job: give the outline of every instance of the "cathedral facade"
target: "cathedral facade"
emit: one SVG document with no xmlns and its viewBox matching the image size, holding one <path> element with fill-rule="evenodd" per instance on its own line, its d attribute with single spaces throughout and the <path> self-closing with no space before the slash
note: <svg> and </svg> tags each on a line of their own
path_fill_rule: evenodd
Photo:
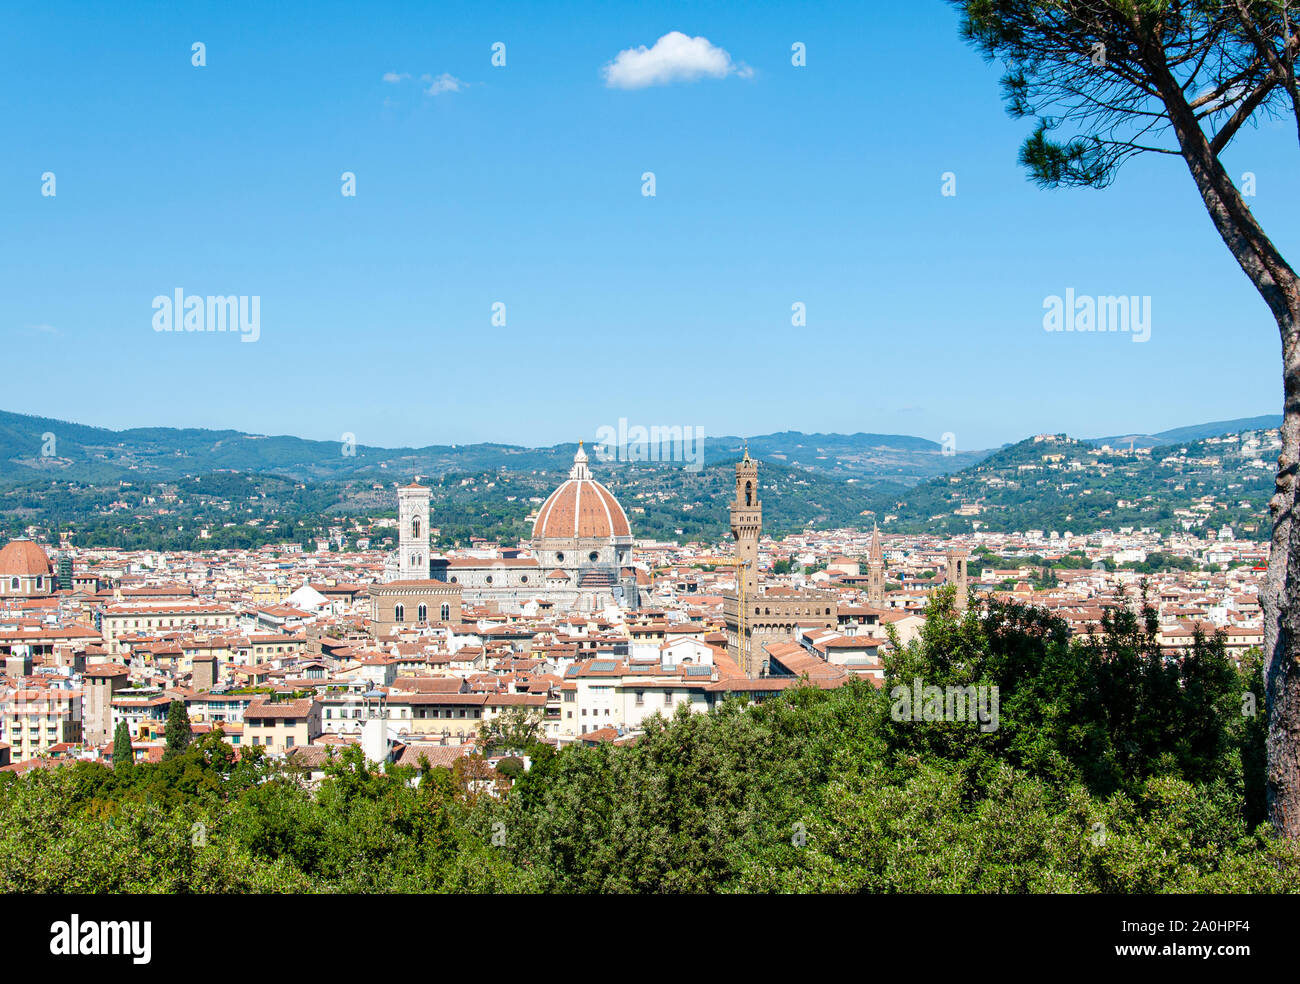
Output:
<svg viewBox="0 0 1300 984">
<path fill-rule="evenodd" d="M 465 604 L 495 606 L 501 611 L 518 611 L 531 603 L 548 603 L 561 610 L 594 612 L 613 607 L 636 607 L 641 603 L 632 558 L 632 537 L 627 515 L 612 493 L 590 473 L 588 456 L 580 444 L 567 480 L 554 490 L 539 509 L 534 524 L 529 556 L 490 559 L 433 557 L 430 549 L 429 522 L 430 489 L 415 483 L 399 489 L 399 546 L 386 563 L 386 581 L 431 580 L 456 588 Z"/>
</svg>

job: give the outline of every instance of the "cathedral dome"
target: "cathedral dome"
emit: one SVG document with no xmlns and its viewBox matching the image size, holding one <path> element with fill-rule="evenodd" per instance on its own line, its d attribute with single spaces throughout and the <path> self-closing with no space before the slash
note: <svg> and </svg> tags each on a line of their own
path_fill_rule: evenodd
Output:
<svg viewBox="0 0 1300 984">
<path fill-rule="evenodd" d="M 587 456 L 580 443 L 569 478 L 550 495 L 540 509 L 533 529 L 533 540 L 556 539 L 630 537 L 630 526 L 624 511 L 613 494 L 599 482 L 591 478 Z"/>
<path fill-rule="evenodd" d="M 0 552 L 0 576 L 29 577 L 47 576 L 53 573 L 53 568 L 44 550 L 35 542 L 28 540 L 15 540 L 7 544 Z"/>
</svg>

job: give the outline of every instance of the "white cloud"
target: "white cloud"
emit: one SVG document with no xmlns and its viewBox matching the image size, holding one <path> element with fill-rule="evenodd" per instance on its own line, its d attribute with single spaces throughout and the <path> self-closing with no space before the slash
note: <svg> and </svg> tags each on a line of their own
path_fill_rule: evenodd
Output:
<svg viewBox="0 0 1300 984">
<path fill-rule="evenodd" d="M 435 96 L 450 92 L 459 92 L 469 87 L 468 83 L 450 74 L 445 72 L 436 76 L 426 73 L 420 75 L 419 80 L 426 94 Z M 415 77 L 410 73 L 385 72 L 382 78 L 384 82 L 396 84 L 405 82 Z"/>
<path fill-rule="evenodd" d="M 706 78 L 722 78 L 734 74 L 742 78 L 751 78 L 754 72 L 748 65 L 733 62 L 728 52 L 702 37 L 689 37 L 682 32 L 674 31 L 659 38 L 652 47 L 641 46 L 623 50 L 602 69 L 606 84 L 610 88 L 635 89 L 678 82 L 688 82 Z"/>
<path fill-rule="evenodd" d="M 460 92 L 468 85 L 464 81 L 457 78 L 448 73 L 442 73 L 432 80 L 427 76 L 423 77 L 425 81 L 431 83 L 426 90 L 427 94 L 436 96 L 448 92 Z"/>
</svg>

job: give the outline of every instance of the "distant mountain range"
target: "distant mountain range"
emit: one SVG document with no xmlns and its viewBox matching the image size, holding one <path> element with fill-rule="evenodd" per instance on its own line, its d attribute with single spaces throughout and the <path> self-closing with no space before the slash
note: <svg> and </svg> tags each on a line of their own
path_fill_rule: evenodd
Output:
<svg viewBox="0 0 1300 984">
<path fill-rule="evenodd" d="M 349 448 L 340 442 L 307 440 L 295 437 L 254 435 L 232 430 L 141 428 L 118 431 L 0 410 L 0 483 L 11 484 L 35 480 L 99 482 L 127 479 L 162 481 L 221 471 L 274 474 L 305 481 L 368 477 L 430 477 L 505 469 L 516 472 L 567 469 L 578 445 L 569 443 L 542 448 L 487 443 L 391 449 L 359 444 Z M 947 454 L 937 442 L 911 436 L 870 434 L 809 434 L 786 432 L 748 438 L 751 453 L 764 460 L 840 478 L 909 484 L 975 464 L 989 452 L 971 451 Z M 633 444 L 618 453 L 634 461 L 696 460 L 698 452 L 692 441 L 674 448 L 671 442 Z M 746 443 L 741 437 L 705 438 L 702 465 L 736 458 Z M 591 441 L 593 468 L 602 469 L 601 448 Z"/>
<path fill-rule="evenodd" d="M 1280 428 L 1282 420 L 1280 413 L 1260 416 L 1213 422 L 1171 429 L 1153 434 L 1138 433 L 1100 438 L 1087 439 L 1088 443 L 1100 446 L 1106 444 L 1114 448 L 1127 448 L 1131 445 L 1135 448 L 1163 446 L 1183 442 L 1193 442 L 1216 436 L 1250 430 L 1260 430 Z"/>
<path fill-rule="evenodd" d="M 120 480 L 165 481 L 223 471 L 279 475 L 301 481 L 334 480 L 363 477 L 402 478 L 417 475 L 434 478 L 450 474 L 478 473 L 505 469 L 514 472 L 567 470 L 577 447 L 574 443 L 537 448 L 491 443 L 392 449 L 284 436 L 262 436 L 231 430 L 140 428 L 119 431 L 0 410 L 0 484 L 13 485 L 36 481 L 115 482 Z M 977 465 L 998 449 L 945 452 L 939 443 L 914 436 L 861 433 L 846 435 L 786 431 L 747 438 L 750 452 L 761 460 L 869 486 L 883 483 L 908 486 Z M 1280 426 L 1280 416 L 1274 415 L 1195 425 L 1153 434 L 1137 434 L 1091 439 L 1088 444 L 1151 447 L 1239 431 Z M 706 438 L 702 461 L 706 465 L 737 458 L 746 442 L 738 436 Z M 681 460 L 682 451 L 665 444 L 657 449 L 642 443 L 622 452 L 634 461 Z M 599 472 L 605 465 L 593 441 L 593 467 Z M 696 453 L 693 444 L 684 448 L 688 460 Z"/>
</svg>

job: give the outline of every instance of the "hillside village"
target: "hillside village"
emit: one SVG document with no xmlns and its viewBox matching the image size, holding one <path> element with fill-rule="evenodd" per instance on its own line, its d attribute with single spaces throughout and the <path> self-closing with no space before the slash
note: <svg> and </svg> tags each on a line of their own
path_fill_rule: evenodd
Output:
<svg viewBox="0 0 1300 984">
<path fill-rule="evenodd" d="M 1115 447 L 1084 442 L 1062 435 L 1041 434 L 994 453 L 982 462 L 953 475 L 935 479 L 880 507 L 882 525 L 903 530 L 939 529 L 951 533 L 986 530 L 1009 531 L 1042 526 L 1091 530 L 1153 528 L 1168 534 L 1231 525 L 1241 535 L 1264 540 L 1266 501 L 1271 491 L 1280 438 L 1276 429 L 1222 435 L 1166 447 Z"/>
</svg>

